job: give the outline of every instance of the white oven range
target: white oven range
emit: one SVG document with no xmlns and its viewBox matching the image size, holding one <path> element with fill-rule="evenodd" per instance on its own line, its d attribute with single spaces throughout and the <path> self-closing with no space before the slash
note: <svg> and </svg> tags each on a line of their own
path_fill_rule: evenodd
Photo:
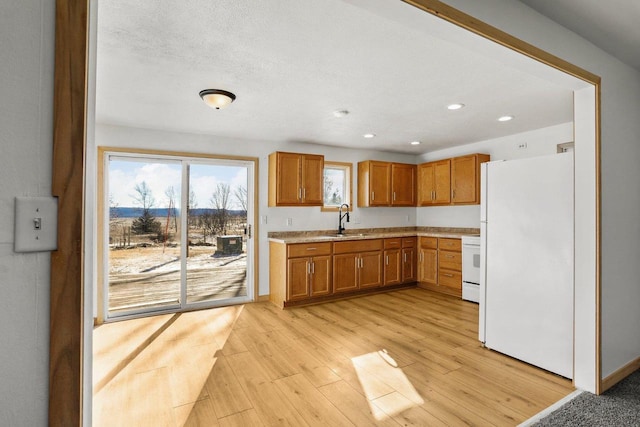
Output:
<svg viewBox="0 0 640 427">
<path fill-rule="evenodd" d="M 480 281 L 480 235 L 466 235 L 462 237 L 462 299 L 465 300 L 479 303 Z"/>
</svg>

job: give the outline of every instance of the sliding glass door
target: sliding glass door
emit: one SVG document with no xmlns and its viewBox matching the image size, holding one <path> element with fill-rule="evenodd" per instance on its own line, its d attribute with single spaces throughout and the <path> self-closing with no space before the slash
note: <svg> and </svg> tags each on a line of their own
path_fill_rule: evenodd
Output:
<svg viewBox="0 0 640 427">
<path fill-rule="evenodd" d="M 105 319 L 143 315 L 154 313 L 246 302 L 253 299 L 252 259 L 253 251 L 251 232 L 253 213 L 253 187 L 254 161 L 190 158 L 167 156 L 152 156 L 119 152 L 104 154 L 105 215 L 103 311 Z"/>
</svg>

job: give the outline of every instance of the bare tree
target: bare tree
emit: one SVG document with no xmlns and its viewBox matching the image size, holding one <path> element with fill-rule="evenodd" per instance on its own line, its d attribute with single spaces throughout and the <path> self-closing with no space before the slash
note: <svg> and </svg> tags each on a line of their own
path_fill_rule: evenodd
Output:
<svg viewBox="0 0 640 427">
<path fill-rule="evenodd" d="M 243 212 L 245 217 L 246 217 L 247 212 L 248 196 L 247 188 L 244 186 L 240 185 L 235 188 L 234 195 L 240 207 Z"/>
<path fill-rule="evenodd" d="M 230 216 L 228 210 L 230 194 L 231 192 L 229 183 L 218 183 L 210 201 L 212 206 L 215 210 L 213 213 L 213 229 L 219 233 L 226 234 L 226 228 Z"/>
<path fill-rule="evenodd" d="M 170 218 L 173 218 L 174 225 L 174 229 L 177 233 L 178 228 L 177 219 L 177 213 L 176 204 L 177 194 L 173 186 L 169 186 L 165 191 L 165 195 L 168 200 L 168 214 L 167 212 L 168 223 L 170 220 Z"/>
</svg>

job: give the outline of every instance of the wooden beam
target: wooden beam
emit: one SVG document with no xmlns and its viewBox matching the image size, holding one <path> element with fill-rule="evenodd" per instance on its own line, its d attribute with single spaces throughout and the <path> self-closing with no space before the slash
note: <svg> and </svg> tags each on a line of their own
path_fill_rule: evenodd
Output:
<svg viewBox="0 0 640 427">
<path fill-rule="evenodd" d="M 51 255 L 50 313 L 49 421 L 50 426 L 80 426 L 82 422 L 83 300 L 83 210 L 86 96 L 86 81 L 88 34 L 88 1 L 57 0 L 56 7 L 53 161 L 52 194 L 58 197 L 58 250 Z"/>
</svg>

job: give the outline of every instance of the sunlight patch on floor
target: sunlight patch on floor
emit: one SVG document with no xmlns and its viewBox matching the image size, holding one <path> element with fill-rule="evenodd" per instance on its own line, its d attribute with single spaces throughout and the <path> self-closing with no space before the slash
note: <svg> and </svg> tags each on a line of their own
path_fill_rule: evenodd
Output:
<svg viewBox="0 0 640 427">
<path fill-rule="evenodd" d="M 372 413 L 377 420 L 382 420 L 389 416 L 393 416 L 413 407 L 422 405 L 424 401 L 415 388 L 387 350 L 383 349 L 378 351 L 354 357 L 351 359 L 360 383 L 367 399 Z M 379 389 L 380 381 L 392 388 L 394 392 L 380 396 Z"/>
</svg>

